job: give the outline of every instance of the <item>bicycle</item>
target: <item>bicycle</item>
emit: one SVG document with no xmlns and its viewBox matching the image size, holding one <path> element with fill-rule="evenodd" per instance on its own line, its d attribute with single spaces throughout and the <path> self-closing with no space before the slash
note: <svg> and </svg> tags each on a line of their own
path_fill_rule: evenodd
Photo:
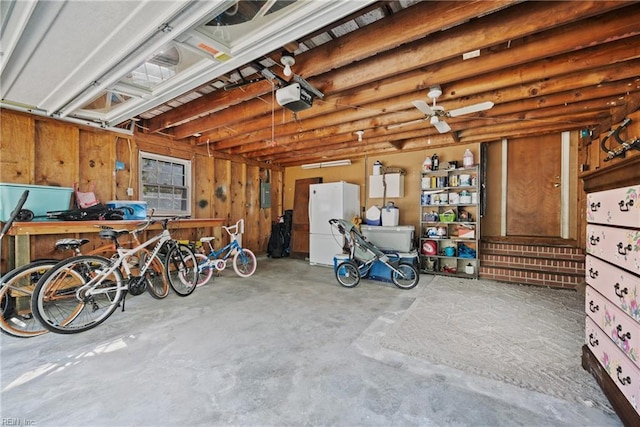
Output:
<svg viewBox="0 0 640 427">
<path fill-rule="evenodd" d="M 39 259 L 14 269 L 0 279 L 0 299 L 1 305 L 0 328 L 3 332 L 15 337 L 25 338 L 41 335 L 49 331 L 40 324 L 31 311 L 31 300 L 34 289 L 41 278 L 61 260 L 58 259 Z M 146 273 L 148 284 L 147 289 L 153 298 L 164 299 L 169 293 L 169 286 L 164 273 L 164 267 L 160 261 L 155 259 Z M 55 242 L 55 249 L 62 252 L 71 251 L 73 255 L 82 255 L 80 248 L 90 241 L 86 239 L 64 238 Z M 86 255 L 98 255 L 109 257 L 116 252 L 115 245 L 111 243 L 90 251 Z M 126 243 L 130 246 L 134 243 L 139 246 L 140 242 L 135 234 L 134 241 Z M 136 265 L 132 265 L 133 270 Z"/>
<path fill-rule="evenodd" d="M 257 262 L 255 254 L 251 250 L 242 247 L 239 237 L 244 233 L 244 219 L 239 219 L 234 226 L 221 226 L 230 235 L 230 243 L 226 245 L 218 251 L 214 250 L 211 243 L 216 237 L 203 237 L 199 240 L 204 244 L 209 244 L 209 254 L 195 253 L 198 260 L 198 281 L 197 286 L 201 286 L 210 280 L 214 271 L 220 272 L 226 268 L 228 259 L 233 255 L 232 262 L 234 270 L 239 277 L 249 277 L 255 273 L 257 266 Z"/>
<path fill-rule="evenodd" d="M 116 253 L 111 259 L 95 255 L 82 255 L 69 258 L 58 263 L 39 280 L 32 297 L 31 308 L 33 313 L 46 329 L 53 332 L 65 334 L 79 333 L 94 328 L 106 320 L 121 305 L 124 312 L 127 293 L 135 296 L 144 292 L 148 285 L 145 274 L 162 249 L 166 248 L 166 256 L 164 260 L 165 274 L 172 289 L 180 296 L 188 296 L 195 290 L 198 276 L 196 257 L 192 250 L 184 245 L 180 245 L 172 238 L 168 228 L 168 223 L 182 217 L 168 218 L 161 220 L 162 232 L 145 242 L 130 249 L 123 248 L 118 241 L 119 236 L 141 232 L 154 222 L 150 216 L 142 226 L 131 231 L 125 230 L 104 229 L 99 232 L 101 238 L 112 240 L 116 248 Z M 141 253 L 141 265 L 138 275 L 133 275 L 129 260 Z M 156 244 L 148 258 L 144 254 L 147 247 Z"/>
</svg>

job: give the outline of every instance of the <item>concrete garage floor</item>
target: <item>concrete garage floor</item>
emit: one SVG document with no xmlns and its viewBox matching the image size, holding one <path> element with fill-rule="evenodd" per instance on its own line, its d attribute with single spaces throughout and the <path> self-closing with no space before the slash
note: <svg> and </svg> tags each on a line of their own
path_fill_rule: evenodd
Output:
<svg viewBox="0 0 640 427">
<path fill-rule="evenodd" d="M 422 292 L 427 292 L 431 276 L 422 276 L 419 286 L 406 292 L 388 284 L 364 279 L 356 289 L 340 288 L 329 268 L 310 266 L 302 260 L 259 258 L 258 272 L 250 279 L 240 279 L 231 268 L 187 298 L 171 295 L 160 302 L 145 294 L 127 299 L 126 312 L 117 311 L 104 324 L 88 332 L 75 335 L 48 334 L 28 339 L 1 336 L 1 425 L 74 426 L 192 426 L 224 425 L 245 426 L 292 426 L 311 425 L 362 426 L 418 425 L 453 426 L 606 426 L 622 425 L 613 413 L 438 365 L 380 347 L 379 341 Z"/>
</svg>

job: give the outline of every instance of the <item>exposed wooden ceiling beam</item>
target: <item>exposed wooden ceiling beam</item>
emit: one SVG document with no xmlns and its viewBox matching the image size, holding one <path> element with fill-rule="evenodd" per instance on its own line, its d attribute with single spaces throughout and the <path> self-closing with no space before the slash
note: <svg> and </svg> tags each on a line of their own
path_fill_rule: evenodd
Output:
<svg viewBox="0 0 640 427">
<path fill-rule="evenodd" d="M 511 8 L 480 18 L 460 27 L 455 27 L 419 41 L 398 47 L 392 51 L 376 55 L 372 60 L 359 62 L 355 65 L 346 66 L 309 81 L 328 94 L 345 90 L 401 73 L 423 67 L 459 55 L 469 50 L 505 43 L 512 39 L 523 37 L 533 32 L 534 17 L 538 15 L 554 16 L 553 20 L 541 19 L 546 23 L 544 28 L 550 28 L 554 22 L 573 21 L 596 13 L 621 7 L 625 2 L 572 2 L 571 8 L 563 2 L 545 3 L 544 7 L 537 3 L 525 3 L 531 7 L 527 9 L 526 17 L 520 16 L 513 17 L 514 22 L 510 22 L 508 31 L 501 32 L 496 30 L 487 32 L 486 27 L 499 28 L 505 25 L 503 21 L 517 14 Z M 234 115 L 232 109 L 216 116 L 195 120 L 175 129 L 174 134 L 175 138 L 181 138 L 238 122 L 238 117 L 255 117 L 261 114 L 254 109 L 247 108 Z M 593 31 L 589 35 L 589 41 L 593 40 Z M 261 107 L 258 103 L 252 102 L 257 109 Z M 327 59 L 315 57 L 320 62 Z M 617 27 L 616 34 L 620 33 L 621 28 Z M 522 5 L 517 5 L 512 7 L 518 9 Z"/>
</svg>

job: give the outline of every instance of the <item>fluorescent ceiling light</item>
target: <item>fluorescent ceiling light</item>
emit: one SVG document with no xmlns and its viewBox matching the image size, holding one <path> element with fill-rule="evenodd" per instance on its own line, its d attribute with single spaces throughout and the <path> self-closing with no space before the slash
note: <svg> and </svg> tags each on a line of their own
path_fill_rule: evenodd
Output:
<svg viewBox="0 0 640 427">
<path fill-rule="evenodd" d="M 318 163 L 300 165 L 302 169 L 307 169 L 324 168 L 329 167 L 342 166 L 351 165 L 351 160 L 348 159 L 342 160 L 324 162 Z"/>
</svg>

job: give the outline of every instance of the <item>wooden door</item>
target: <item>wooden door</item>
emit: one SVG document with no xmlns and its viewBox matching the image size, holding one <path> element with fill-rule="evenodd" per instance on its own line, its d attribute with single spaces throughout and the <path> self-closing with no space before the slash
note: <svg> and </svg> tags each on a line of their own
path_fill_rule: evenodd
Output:
<svg viewBox="0 0 640 427">
<path fill-rule="evenodd" d="M 560 237 L 562 233 L 561 228 L 561 139 L 559 133 L 536 137 L 531 137 L 508 141 L 507 180 L 507 207 L 506 214 L 507 236 Z"/>
<path fill-rule="evenodd" d="M 309 185 L 313 184 L 322 183 L 322 177 L 300 179 L 295 181 L 294 198 L 294 205 L 292 219 L 292 225 L 291 248 L 290 256 L 294 258 L 305 258 L 309 256 L 309 218 L 308 214 L 309 196 Z"/>
</svg>

